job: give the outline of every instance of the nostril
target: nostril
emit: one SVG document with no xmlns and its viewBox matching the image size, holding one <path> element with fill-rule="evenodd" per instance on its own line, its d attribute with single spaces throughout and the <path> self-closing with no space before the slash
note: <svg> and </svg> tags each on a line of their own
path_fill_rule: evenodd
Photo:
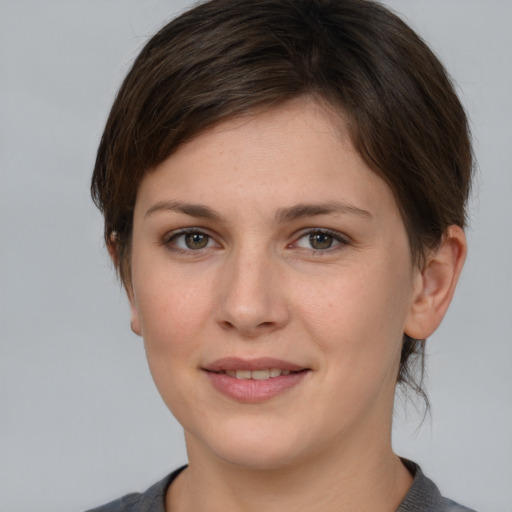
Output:
<svg viewBox="0 0 512 512">
<path fill-rule="evenodd" d="M 232 323 L 226 320 L 222 321 L 220 321 L 219 324 L 220 325 L 225 328 L 230 329 L 234 329 L 235 327 Z"/>
<path fill-rule="evenodd" d="M 232 332 L 235 331 L 240 333 L 241 335 L 251 337 L 255 337 L 269 331 L 273 330 L 277 326 L 276 322 L 268 321 L 258 323 L 256 322 L 252 324 L 248 323 L 237 323 L 227 320 L 219 320 L 217 323 L 223 330 Z"/>
</svg>

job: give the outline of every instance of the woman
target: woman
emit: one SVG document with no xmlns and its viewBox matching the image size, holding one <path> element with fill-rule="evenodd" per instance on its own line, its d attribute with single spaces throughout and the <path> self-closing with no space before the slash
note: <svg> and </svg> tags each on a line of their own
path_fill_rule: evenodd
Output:
<svg viewBox="0 0 512 512">
<path fill-rule="evenodd" d="M 466 116 L 441 63 L 411 29 L 379 4 L 361 0 L 332 1 L 322 0 L 213 0 L 190 10 L 164 27 L 143 49 L 119 91 L 101 141 L 92 183 L 93 197 L 105 216 L 105 241 L 129 296 L 133 331 L 143 337 L 151 373 L 166 405 L 184 427 L 189 463 L 142 494 L 130 495 L 96 510 L 100 511 L 289 510 L 455 511 L 468 510 L 444 498 L 416 464 L 396 457 L 391 448 L 391 424 L 396 383 L 406 384 L 423 393 L 413 371 L 414 359 L 422 359 L 424 342 L 439 325 L 450 303 L 466 254 L 465 208 L 470 186 L 472 159 Z"/>
</svg>

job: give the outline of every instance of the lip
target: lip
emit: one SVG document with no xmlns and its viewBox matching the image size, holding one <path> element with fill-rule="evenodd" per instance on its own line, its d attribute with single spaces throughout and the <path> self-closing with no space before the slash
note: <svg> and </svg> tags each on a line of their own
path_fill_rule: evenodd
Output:
<svg viewBox="0 0 512 512">
<path fill-rule="evenodd" d="M 215 390 L 227 397 L 238 402 L 250 404 L 259 403 L 269 400 L 300 384 L 310 372 L 310 369 L 290 362 L 274 358 L 241 359 L 230 357 L 216 360 L 202 368 Z M 227 370 L 246 370 L 255 371 L 276 368 L 296 373 L 274 377 L 263 380 L 248 379 L 244 380 L 221 373 Z"/>
<path fill-rule="evenodd" d="M 207 365 L 202 369 L 212 372 L 219 372 L 229 370 L 247 370 L 254 371 L 272 368 L 279 368 L 283 370 L 288 370 L 294 372 L 308 369 L 309 368 L 279 359 L 268 357 L 252 359 L 245 359 L 234 357 L 228 357 L 226 358 L 219 359 Z"/>
</svg>

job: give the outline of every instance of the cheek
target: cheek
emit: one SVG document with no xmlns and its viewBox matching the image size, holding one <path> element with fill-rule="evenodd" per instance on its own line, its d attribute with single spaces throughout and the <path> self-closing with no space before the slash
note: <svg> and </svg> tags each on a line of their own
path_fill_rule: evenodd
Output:
<svg viewBox="0 0 512 512">
<path fill-rule="evenodd" d="M 150 362 L 152 358 L 159 358 L 165 355 L 172 355 L 174 359 L 167 360 L 167 364 L 192 352 L 198 343 L 198 334 L 204 330 L 211 308 L 207 283 L 203 281 L 192 286 L 191 281 L 181 276 L 174 276 L 169 272 L 156 273 L 145 273 L 144 280 L 136 289 L 136 302 L 141 324 L 142 334 Z"/>
<path fill-rule="evenodd" d="M 324 282 L 317 281 L 317 286 L 304 286 L 300 294 L 298 317 L 302 319 L 305 328 L 320 347 L 325 357 L 325 365 L 343 367 L 336 378 L 346 379 L 348 385 L 356 379 L 360 382 L 371 381 L 371 375 L 381 376 L 390 372 L 394 374 L 398 361 L 402 343 L 403 329 L 408 310 L 409 292 L 410 283 L 400 263 L 391 259 L 374 265 L 368 265 L 358 269 L 354 266 L 344 268 Z"/>
<path fill-rule="evenodd" d="M 144 344 L 149 369 L 159 393 L 169 409 L 182 422 L 186 423 L 188 412 L 194 408 L 191 399 L 190 382 L 196 375 L 199 364 L 200 335 L 205 329 L 204 320 L 208 306 L 205 302 L 206 294 L 196 293 L 187 286 L 180 286 L 176 279 L 171 286 L 170 280 L 156 282 L 147 276 L 143 286 L 139 287 L 137 296 Z"/>
</svg>

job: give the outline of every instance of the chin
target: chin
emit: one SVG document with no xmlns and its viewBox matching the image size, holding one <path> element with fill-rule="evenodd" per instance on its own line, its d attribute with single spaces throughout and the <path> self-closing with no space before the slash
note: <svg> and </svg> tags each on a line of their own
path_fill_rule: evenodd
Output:
<svg viewBox="0 0 512 512">
<path fill-rule="evenodd" d="M 294 451 L 285 449 L 281 446 L 275 449 L 271 446 L 262 444 L 257 448 L 253 446 L 249 447 L 246 445 L 238 447 L 236 446 L 231 446 L 224 450 L 219 450 L 218 457 L 223 461 L 238 467 L 256 471 L 270 471 L 283 469 L 291 465 L 296 464 L 299 457 L 296 446 Z"/>
<path fill-rule="evenodd" d="M 261 425 L 252 423 L 251 425 L 236 425 L 231 424 L 229 428 L 221 429 L 217 432 L 209 431 L 207 440 L 204 436 L 200 443 L 202 452 L 205 448 L 218 459 L 233 465 L 253 470 L 275 470 L 284 468 L 291 464 L 295 464 L 303 455 L 304 439 L 300 442 L 297 432 L 292 432 L 281 425 L 274 428 L 270 425 Z M 198 448 L 197 437 L 190 439 L 186 435 L 187 443 L 193 444 L 194 448 Z"/>
</svg>

